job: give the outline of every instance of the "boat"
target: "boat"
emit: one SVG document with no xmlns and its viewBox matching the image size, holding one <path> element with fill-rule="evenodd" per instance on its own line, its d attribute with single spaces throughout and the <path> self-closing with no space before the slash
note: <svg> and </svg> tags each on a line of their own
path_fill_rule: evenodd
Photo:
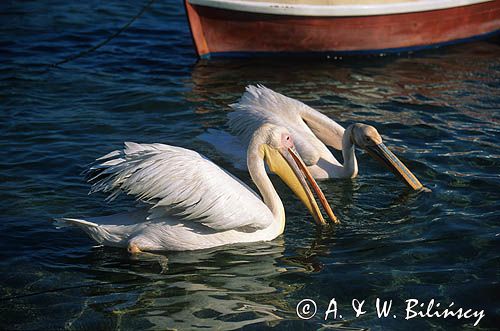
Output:
<svg viewBox="0 0 500 331">
<path fill-rule="evenodd" d="M 355 55 L 378 55 L 409 52 L 490 37 L 500 32 L 500 0 L 184 0 L 185 7 L 197 55 L 201 58 L 237 57 L 298 56 L 319 56 L 328 58 L 333 57 Z"/>
</svg>

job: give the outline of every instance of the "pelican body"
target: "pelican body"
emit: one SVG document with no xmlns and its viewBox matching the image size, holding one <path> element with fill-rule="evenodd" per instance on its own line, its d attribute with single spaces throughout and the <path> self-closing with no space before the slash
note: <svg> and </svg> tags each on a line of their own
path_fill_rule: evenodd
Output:
<svg viewBox="0 0 500 331">
<path fill-rule="evenodd" d="M 266 124 L 257 129 L 253 135 L 248 148 L 248 168 L 252 179 L 261 194 L 262 198 L 241 181 L 196 152 L 183 148 L 161 144 L 147 144 L 125 143 L 125 149 L 114 151 L 98 159 L 88 172 L 92 186 L 91 193 L 100 191 L 110 193 L 108 199 L 113 200 L 121 191 L 134 196 L 150 206 L 132 212 L 108 216 L 90 218 L 86 220 L 67 218 L 59 219 L 59 225 L 71 225 L 78 226 L 97 242 L 106 246 L 125 247 L 131 252 L 168 250 L 173 251 L 195 250 L 236 243 L 272 240 L 284 232 L 285 224 L 285 209 L 265 170 L 265 162 L 271 171 L 279 175 L 306 206 L 318 223 L 326 223 L 307 182 L 309 182 L 327 213 L 336 222 L 335 217 L 321 191 L 296 152 L 288 130 L 274 125 Z"/>
<path fill-rule="evenodd" d="M 235 110 L 228 115 L 228 123 L 232 136 L 213 130 L 201 138 L 212 144 L 224 154 L 229 156 L 234 160 L 239 159 L 238 150 L 244 149 L 250 140 L 253 130 L 265 123 L 270 123 L 287 128 L 294 139 L 297 150 L 307 166 L 310 172 L 316 179 L 339 178 L 355 178 L 358 173 L 358 165 L 355 153 L 355 145 L 363 148 L 373 157 L 383 164 L 413 190 L 420 190 L 423 186 L 405 165 L 385 146 L 380 135 L 374 127 L 359 123 L 352 124 L 345 129 L 340 125 L 325 115 L 297 100 L 285 96 L 263 86 L 255 86 L 249 85 L 238 103 L 229 105 Z M 327 146 L 342 151 L 343 163 L 338 162 Z"/>
</svg>

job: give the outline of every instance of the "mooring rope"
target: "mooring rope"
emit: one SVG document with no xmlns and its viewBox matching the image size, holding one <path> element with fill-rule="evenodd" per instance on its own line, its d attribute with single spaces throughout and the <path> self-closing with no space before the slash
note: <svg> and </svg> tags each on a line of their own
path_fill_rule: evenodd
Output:
<svg viewBox="0 0 500 331">
<path fill-rule="evenodd" d="M 90 53 L 107 44 L 113 39 L 119 35 L 125 30 L 144 13 L 147 9 L 151 7 L 155 0 L 149 0 L 149 2 L 133 17 L 123 26 L 116 32 L 101 42 L 89 48 L 78 53 L 68 57 L 56 63 L 50 65 L 50 67 L 56 67 L 60 65 L 64 64 L 79 58 Z"/>
</svg>

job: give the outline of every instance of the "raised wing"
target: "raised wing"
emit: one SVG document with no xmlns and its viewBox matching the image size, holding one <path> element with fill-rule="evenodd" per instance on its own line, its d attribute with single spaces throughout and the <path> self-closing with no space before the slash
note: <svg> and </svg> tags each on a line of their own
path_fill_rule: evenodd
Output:
<svg viewBox="0 0 500 331">
<path fill-rule="evenodd" d="M 342 150 L 342 142 L 343 136 L 345 129 L 340 125 L 325 115 L 314 109 L 310 107 L 306 106 L 301 109 L 301 116 L 303 120 L 313 133 L 317 137 L 325 144 L 334 148 L 338 150 Z"/>
<path fill-rule="evenodd" d="M 116 150 L 96 160 L 96 164 L 90 168 L 88 175 L 92 184 L 91 193 L 100 191 L 110 193 L 107 200 L 112 200 L 122 192 L 133 195 L 142 201 L 151 204 L 148 220 L 174 216 L 178 220 L 199 222 L 215 230 L 224 230 L 249 228 L 258 229 L 267 227 L 273 220 L 272 214 L 256 193 L 239 180 L 196 152 L 182 148 L 161 144 L 141 144 L 126 142 L 124 150 Z"/>
<path fill-rule="evenodd" d="M 238 103 L 230 105 L 235 111 L 228 115 L 229 119 L 228 123 L 232 133 L 240 137 L 243 143 L 248 144 L 254 131 L 265 122 L 285 127 L 289 130 L 294 140 L 297 150 L 307 165 L 316 164 L 322 154 L 329 153 L 324 143 L 338 149 L 342 148 L 343 127 L 319 112 L 299 101 L 285 96 L 260 85 L 256 86 L 249 85 Z"/>
</svg>

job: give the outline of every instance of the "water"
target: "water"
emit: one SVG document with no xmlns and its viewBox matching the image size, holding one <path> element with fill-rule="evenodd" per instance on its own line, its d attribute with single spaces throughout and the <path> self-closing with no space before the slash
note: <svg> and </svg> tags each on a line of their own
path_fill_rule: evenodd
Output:
<svg viewBox="0 0 500 331">
<path fill-rule="evenodd" d="M 48 71 L 46 65 L 58 62 L 106 39 L 139 11 L 144 3 L 90 1 L 77 4 L 65 1 L 6 3 L 1 5 L 0 60 L 0 202 L 0 329 L 200 329 L 208 327 L 260 329 L 264 327 L 310 329 L 343 327 L 381 329 L 471 329 L 475 319 L 431 318 L 405 319 L 406 299 L 415 298 L 425 303 L 434 298 L 445 308 L 449 305 L 486 311 L 478 328 L 493 329 L 499 325 L 498 283 L 499 275 L 499 161 L 500 47 L 497 41 L 485 41 L 417 54 L 394 57 L 336 61 L 300 60 L 196 62 L 181 1 L 157 1 L 129 29 L 97 51 Z M 433 193 L 414 194 L 365 154 L 359 150 L 360 176 L 353 180 L 333 180 L 320 183 L 342 223 L 334 229 L 318 231 L 307 213 L 280 181 L 275 182 L 288 210 L 285 234 L 272 242 L 225 247 L 204 251 L 134 258 L 122 250 L 98 247 L 77 229 L 55 229 L 49 221 L 55 217 L 105 215 L 127 210 L 133 202 L 125 197 L 112 204 L 104 203 L 102 194 L 87 196 L 89 187 L 79 174 L 91 160 L 121 146 L 122 141 L 170 143 L 198 150 L 249 183 L 248 175 L 231 167 L 214 150 L 196 138 L 208 128 L 224 128 L 228 104 L 237 100 L 247 83 L 260 83 L 308 103 L 345 125 L 360 121 L 376 126 L 388 144 Z M 319 313 L 311 320 L 299 320 L 295 312 L 296 303 L 305 298 L 315 299 Z M 376 298 L 394 301 L 390 317 L 378 319 L 373 306 Z M 331 297 L 337 300 L 343 319 L 322 320 Z M 366 314 L 355 319 L 351 299 L 366 300 Z"/>
</svg>

